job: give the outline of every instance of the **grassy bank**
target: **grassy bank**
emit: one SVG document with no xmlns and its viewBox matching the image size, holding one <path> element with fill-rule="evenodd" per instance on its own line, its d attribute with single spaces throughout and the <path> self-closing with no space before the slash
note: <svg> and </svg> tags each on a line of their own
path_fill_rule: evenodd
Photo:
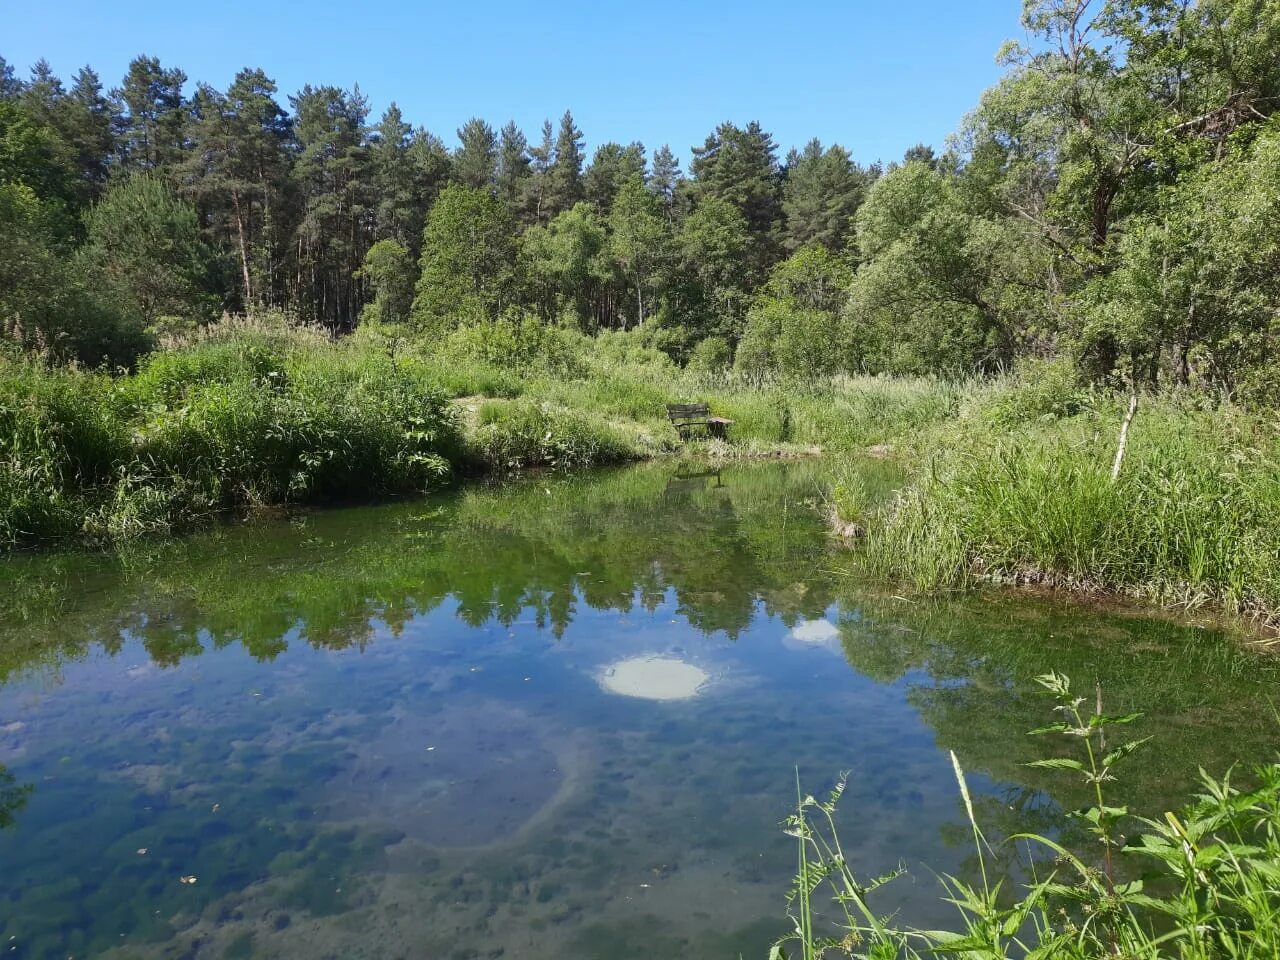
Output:
<svg viewBox="0 0 1280 960">
<path fill-rule="evenodd" d="M 857 548 L 872 571 L 929 590 L 990 581 L 1116 592 L 1163 604 L 1212 607 L 1274 625 L 1280 621 L 1280 431 L 1264 418 L 1200 396 L 1143 396 L 1118 478 L 1110 477 L 1124 401 L 1113 394 L 1080 389 L 1062 364 L 1039 365 L 1002 379 L 956 385 L 933 379 L 843 377 L 816 382 L 756 384 L 725 369 L 680 368 L 636 331 L 591 337 L 537 324 L 471 326 L 430 342 L 372 322 L 342 341 L 278 322 L 221 323 L 199 339 L 172 344 L 146 358 L 135 373 L 117 376 L 0 359 L 0 546 L 75 540 L 110 541 L 186 528 L 227 510 L 293 503 L 321 503 L 419 492 L 467 476 L 540 467 L 573 468 L 663 455 L 684 448 L 725 458 L 822 450 L 829 456 L 833 516 L 846 528 L 867 533 Z M 665 403 L 703 400 L 734 422 L 728 444 L 682 444 L 664 414 Z M 904 489 L 888 491 L 866 460 L 868 450 L 891 455 L 907 478 Z"/>
<path fill-rule="evenodd" d="M 975 581 L 1033 584 L 1087 591 L 1111 591 L 1161 604 L 1216 608 L 1273 625 L 1280 621 L 1280 437 L 1274 423 L 1227 404 L 1206 405 L 1176 394 L 1141 398 L 1119 474 L 1111 477 L 1124 404 L 1112 395 L 1043 390 L 1044 382 L 1025 378 L 970 391 L 952 421 L 914 433 L 902 453 L 912 480 L 884 509 L 867 509 L 857 489 L 835 488 L 841 517 L 859 521 L 868 533 L 862 555 L 874 571 L 928 589 L 964 586 Z"/>
<path fill-rule="evenodd" d="M 204 336 L 152 353 L 128 376 L 52 367 L 21 359 L 0 359 L 0 547 L 73 541 L 111 541 L 187 528 L 227 510 L 295 503 L 320 503 L 420 492 L 465 476 L 549 466 L 568 468 L 647 458 L 682 446 L 663 409 L 668 402 L 702 400 L 734 421 L 730 443 L 714 451 L 725 457 L 823 448 L 854 451 L 954 414 L 957 391 L 934 381 L 850 380 L 818 387 L 760 388 L 719 372 L 682 370 L 635 335 L 613 334 L 594 339 L 542 325 L 468 327 L 439 342 L 421 342 L 374 323 L 340 342 L 281 322 L 223 323 Z"/>
</svg>

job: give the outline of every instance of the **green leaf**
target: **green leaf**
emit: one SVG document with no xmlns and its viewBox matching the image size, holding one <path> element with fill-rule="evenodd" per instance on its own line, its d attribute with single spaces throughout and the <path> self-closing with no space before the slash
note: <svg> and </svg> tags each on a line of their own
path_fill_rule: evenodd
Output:
<svg viewBox="0 0 1280 960">
<path fill-rule="evenodd" d="M 1055 769 L 1083 771 L 1085 766 L 1079 761 L 1069 758 L 1048 758 L 1046 759 L 1038 760 L 1025 763 L 1024 766 L 1036 768 L 1049 769 Z"/>
<path fill-rule="evenodd" d="M 1128 742 L 1110 753 L 1103 758 L 1102 764 L 1105 769 L 1110 767 L 1152 739 L 1151 737 L 1146 737 L 1139 740 Z"/>
</svg>

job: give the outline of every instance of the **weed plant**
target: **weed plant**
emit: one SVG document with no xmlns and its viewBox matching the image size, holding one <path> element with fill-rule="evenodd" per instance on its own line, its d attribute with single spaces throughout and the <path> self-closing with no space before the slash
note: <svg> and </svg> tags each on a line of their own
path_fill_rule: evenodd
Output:
<svg viewBox="0 0 1280 960">
<path fill-rule="evenodd" d="M 797 808 L 783 826 L 797 844 L 797 870 L 787 903 L 793 930 L 772 947 L 770 960 L 819 960 L 841 956 L 869 960 L 955 956 L 983 960 L 1026 958 L 1173 960 L 1259 960 L 1280 955 L 1280 762 L 1253 770 L 1254 787 L 1239 787 L 1230 772 L 1219 780 L 1202 773 L 1199 796 L 1184 809 L 1155 818 L 1138 817 L 1108 802 L 1108 790 L 1123 762 L 1144 745 L 1145 740 L 1114 741 L 1115 734 L 1137 716 L 1106 716 L 1100 700 L 1075 696 L 1066 677 L 1052 673 L 1038 679 L 1057 699 L 1055 722 L 1032 733 L 1078 745 L 1073 755 L 1057 755 L 1031 764 L 1082 778 L 1095 802 L 1074 814 L 1096 845 L 1091 855 L 1072 852 L 1051 836 L 1019 833 L 1003 843 L 1024 845 L 1039 853 L 1030 877 L 1013 891 L 999 869 L 1001 844 L 991 843 L 978 822 L 963 770 L 954 752 L 951 756 L 976 855 L 979 877 L 971 882 L 952 875 L 941 876 L 941 897 L 957 910 L 957 922 L 949 929 L 920 929 L 902 923 L 881 908 L 882 889 L 902 872 L 869 880 L 860 880 L 840 841 L 834 813 L 846 785 L 843 777 L 825 801 L 801 794 L 797 781 Z M 1122 880 L 1118 860 L 1132 858 L 1141 869 L 1140 879 Z"/>
</svg>

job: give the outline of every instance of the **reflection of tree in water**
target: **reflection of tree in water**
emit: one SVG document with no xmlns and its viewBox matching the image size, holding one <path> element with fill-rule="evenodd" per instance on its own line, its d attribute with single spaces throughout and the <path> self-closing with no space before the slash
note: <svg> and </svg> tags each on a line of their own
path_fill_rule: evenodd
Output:
<svg viewBox="0 0 1280 960">
<path fill-rule="evenodd" d="M 1099 683 L 1108 714 L 1142 713 L 1144 718 L 1125 731 L 1124 740 L 1151 735 L 1154 740 L 1126 763 L 1110 790 L 1109 803 L 1127 804 L 1135 813 L 1152 816 L 1185 803 L 1195 788 L 1200 767 L 1218 775 L 1234 762 L 1250 763 L 1273 755 L 1280 738 L 1268 723 L 1241 722 L 1244 717 L 1270 716 L 1269 695 L 1280 675 L 1280 660 L 1248 649 L 1233 636 L 1167 621 L 1000 594 L 968 596 L 935 602 L 894 599 L 850 588 L 840 623 L 845 656 L 855 669 L 882 682 L 907 681 L 909 699 L 933 731 L 940 748 L 954 750 L 968 772 L 993 778 L 1005 793 L 985 801 L 981 815 L 992 836 L 1067 829 L 1064 841 L 1085 843 L 1064 820 L 1061 810 L 1087 807 L 1094 799 L 1075 773 L 1028 768 L 1025 763 L 1051 755 L 1076 755 L 1078 741 L 1027 736 L 1027 732 L 1051 722 L 1053 701 L 1033 680 L 1051 670 L 1071 676 L 1077 689 L 1091 692 Z"/>
<path fill-rule="evenodd" d="M 15 777 L 4 766 L 0 764 L 0 830 L 12 826 L 18 813 L 26 804 L 34 788 L 32 784 L 18 784 Z"/>
<path fill-rule="evenodd" d="M 655 609 L 671 595 L 678 610 L 696 629 L 735 637 L 751 623 L 759 606 L 789 621 L 821 615 L 831 597 L 826 575 L 814 572 L 828 547 L 820 520 L 802 501 L 817 488 L 814 464 L 770 465 L 726 468 L 719 482 L 687 478 L 673 493 L 669 469 L 652 466 L 578 478 L 550 477 L 503 487 L 472 487 L 440 503 L 413 503 L 313 514 L 293 523 L 229 528 L 123 556 L 29 557 L 5 572 L 12 600 L 0 614 L 0 678 L 25 667 L 83 656 L 94 643 L 114 652 L 128 636 L 139 638 L 155 663 L 170 666 L 213 645 L 241 644 L 254 657 L 270 659 L 298 641 L 320 648 L 363 647 L 382 631 L 398 636 L 409 622 L 452 599 L 460 619 L 474 626 L 530 618 L 559 638 L 583 606 L 598 610 Z"/>
</svg>

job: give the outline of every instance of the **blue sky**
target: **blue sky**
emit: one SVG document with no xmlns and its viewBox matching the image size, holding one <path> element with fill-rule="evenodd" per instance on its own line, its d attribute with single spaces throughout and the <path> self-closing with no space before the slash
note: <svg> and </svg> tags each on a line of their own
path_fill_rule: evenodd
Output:
<svg viewBox="0 0 1280 960">
<path fill-rule="evenodd" d="M 0 53 L 23 75 L 41 55 L 67 80 L 85 62 L 96 68 L 109 88 L 119 82 L 131 57 L 146 52 L 198 79 L 224 88 L 239 67 L 262 66 L 287 95 L 305 84 L 359 85 L 370 99 L 374 118 L 395 99 L 411 123 L 425 125 L 452 145 L 456 128 L 474 114 L 498 126 L 513 118 L 533 141 L 544 117 L 556 118 L 569 107 L 586 135 L 589 151 L 603 141 L 640 139 L 650 150 L 667 141 L 682 161 L 718 122 L 759 120 L 785 150 L 814 136 L 846 145 L 858 160 L 895 159 L 917 141 L 940 145 L 999 73 L 993 57 L 1003 39 L 1019 36 L 1020 0 L 885 2 L 822 0 L 707 2 L 567 2 L 330 2 L 292 3 L 228 0 L 206 4 L 73 0 L 52 4 L 0 0 Z"/>
</svg>

